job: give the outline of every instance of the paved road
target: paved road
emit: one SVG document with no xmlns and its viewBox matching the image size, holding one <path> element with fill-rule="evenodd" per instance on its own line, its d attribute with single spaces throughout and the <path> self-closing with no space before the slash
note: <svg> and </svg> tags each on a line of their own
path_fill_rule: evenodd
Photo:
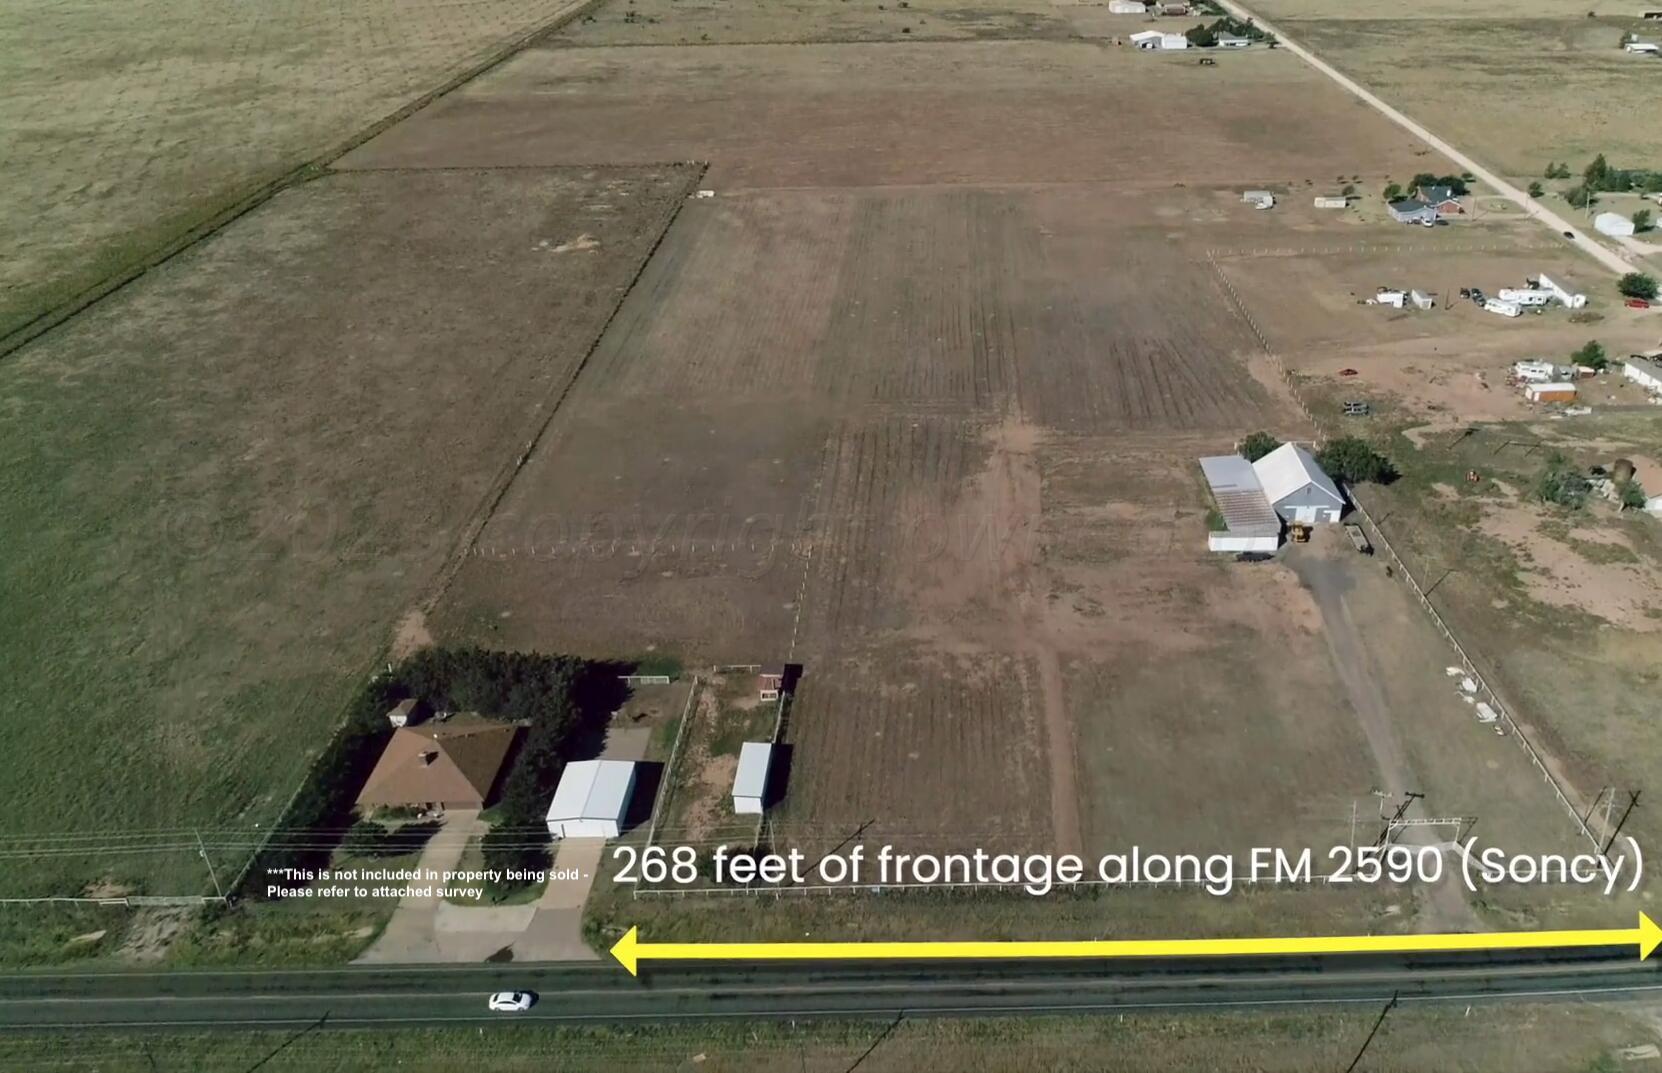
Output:
<svg viewBox="0 0 1662 1073">
<path fill-rule="evenodd" d="M 1568 231 L 1572 237 L 1566 239 L 1617 275 L 1639 271 L 1635 265 L 1591 238 L 1568 220 L 1544 206 L 1452 145 L 1435 135 L 1420 123 L 1390 105 L 1357 82 L 1336 69 L 1275 26 L 1235 0 L 1219 0 L 1222 6 L 1237 18 L 1250 19 L 1261 28 L 1275 35 L 1283 47 L 1472 174 L 1533 218 L 1549 226 L 1561 236 Z"/>
<path fill-rule="evenodd" d="M 691 964 L 648 968 L 637 981 L 615 965 L 388 966 L 288 972 L 130 972 L 95 974 L 22 974 L 0 977 L 0 1032 L 73 1029 L 242 1030 L 289 1026 L 372 1027 L 503 1022 L 508 1016 L 486 1012 L 485 995 L 498 989 L 535 989 L 542 997 L 534 1009 L 517 1020 L 550 1023 L 664 1022 L 677 1020 L 859 1018 L 1104 1012 L 1119 1009 L 1233 1009 L 1256 1006 L 1379 1003 L 1398 993 L 1403 1001 L 1483 1002 L 1519 998 L 1621 998 L 1662 991 L 1662 963 L 1638 962 L 1628 948 L 1534 953 L 1259 959 L 1189 959 L 1112 965 L 1086 962 L 918 963 L 866 965 L 773 965 L 752 969 Z"/>
</svg>

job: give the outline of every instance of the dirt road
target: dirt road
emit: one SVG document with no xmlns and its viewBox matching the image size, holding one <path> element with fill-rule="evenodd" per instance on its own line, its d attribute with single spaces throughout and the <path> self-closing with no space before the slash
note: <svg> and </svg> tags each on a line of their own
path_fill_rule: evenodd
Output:
<svg viewBox="0 0 1662 1073">
<path fill-rule="evenodd" d="M 1380 789 L 1395 802 L 1406 792 L 1419 790 L 1422 784 L 1407 757 L 1365 641 L 1351 617 L 1345 598 L 1352 587 L 1349 559 L 1354 559 L 1336 527 L 1325 527 L 1308 547 L 1294 549 L 1287 562 L 1314 597 L 1322 617 L 1322 631 L 1347 698 L 1359 721 L 1381 779 Z M 1419 923 L 1425 931 L 1477 930 L 1482 926 L 1459 882 L 1428 885 Z M 1431 827 L 1404 828 L 1398 840 L 1411 845 L 1435 845 L 1440 837 Z"/>
<path fill-rule="evenodd" d="M 1424 141 L 1513 203 L 1527 215 L 1549 226 L 1609 270 L 1619 275 L 1639 271 L 1638 267 L 1595 241 L 1564 218 L 1541 205 L 1522 191 L 1430 131 L 1312 53 L 1308 48 L 1289 38 L 1285 32 L 1234 0 L 1220 0 L 1221 6 L 1238 18 L 1249 19 L 1278 38 L 1280 45 L 1399 125 Z"/>
</svg>

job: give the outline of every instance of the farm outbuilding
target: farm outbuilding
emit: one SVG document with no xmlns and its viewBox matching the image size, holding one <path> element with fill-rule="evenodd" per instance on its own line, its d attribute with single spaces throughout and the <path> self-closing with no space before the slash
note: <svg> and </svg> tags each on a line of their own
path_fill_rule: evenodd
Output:
<svg viewBox="0 0 1662 1073">
<path fill-rule="evenodd" d="M 631 761 L 607 760 L 587 760 L 567 764 L 547 812 L 546 821 L 549 834 L 556 838 L 616 838 L 621 833 L 636 780 L 636 764 Z"/>
<path fill-rule="evenodd" d="M 1251 204 L 1258 209 L 1270 209 L 1275 203 L 1275 197 L 1273 192 L 1264 190 L 1248 190 L 1243 192 L 1242 199 L 1243 203 Z"/>
<path fill-rule="evenodd" d="M 766 742 L 749 741 L 742 744 L 732 792 L 734 813 L 748 815 L 759 815 L 764 812 L 766 793 L 773 755 L 773 744 Z"/>
<path fill-rule="evenodd" d="M 1249 38 L 1227 32 L 1220 32 L 1215 35 L 1216 46 L 1220 48 L 1247 48 L 1251 43 Z"/>
<path fill-rule="evenodd" d="M 1654 56 L 1662 54 L 1662 46 L 1658 46 L 1656 43 L 1640 41 L 1632 41 L 1624 44 L 1624 49 L 1631 53 L 1641 54 Z"/>
<path fill-rule="evenodd" d="M 1624 363 L 1624 377 L 1654 394 L 1662 394 L 1662 363 L 1645 357 L 1633 356 Z"/>
<path fill-rule="evenodd" d="M 1594 219 L 1594 228 L 1602 234 L 1612 237 L 1631 237 L 1635 232 L 1635 225 L 1628 217 L 1612 212 L 1605 212 L 1597 215 Z"/>
<path fill-rule="evenodd" d="M 1540 288 L 1549 291 L 1563 305 L 1568 308 L 1577 309 L 1582 308 L 1586 305 L 1587 299 L 1584 293 L 1574 292 L 1564 285 L 1557 282 L 1542 273 L 1533 283 Z"/>
<path fill-rule="evenodd" d="M 1113 14 L 1147 14 L 1147 4 L 1141 0 L 1110 0 L 1109 11 Z"/>
<path fill-rule="evenodd" d="M 1416 308 L 1423 310 L 1433 309 L 1436 303 L 1433 295 L 1417 289 L 1409 291 L 1409 299 Z"/>
<path fill-rule="evenodd" d="M 1314 207 L 1328 209 L 1345 209 L 1348 205 L 1348 198 L 1336 195 L 1330 196 L 1323 196 L 1319 195 L 1314 198 Z"/>
<path fill-rule="evenodd" d="M 1182 34 L 1153 31 L 1144 31 L 1128 36 L 1131 43 L 1140 50 L 1177 50 L 1189 48 L 1188 39 Z"/>
<path fill-rule="evenodd" d="M 1251 464 L 1273 513 L 1286 521 L 1306 524 L 1338 522 L 1345 506 L 1343 495 L 1306 449 L 1288 442 Z"/>
<path fill-rule="evenodd" d="M 1525 396 L 1529 401 L 1538 403 L 1557 402 L 1573 402 L 1577 396 L 1577 386 L 1571 382 L 1550 381 L 1539 383 L 1530 383 L 1525 386 Z"/>
<path fill-rule="evenodd" d="M 1208 548 L 1215 552 L 1274 552 L 1280 545 L 1281 521 L 1266 499 L 1262 485 L 1252 464 L 1239 454 L 1200 458 L 1200 465 L 1226 529 L 1209 533 Z"/>
</svg>

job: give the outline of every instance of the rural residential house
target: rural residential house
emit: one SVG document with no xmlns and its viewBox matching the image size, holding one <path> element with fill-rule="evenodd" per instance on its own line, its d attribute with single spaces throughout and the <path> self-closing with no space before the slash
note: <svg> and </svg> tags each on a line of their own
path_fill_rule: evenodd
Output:
<svg viewBox="0 0 1662 1073">
<path fill-rule="evenodd" d="M 1430 225 L 1435 223 L 1439 216 L 1437 209 L 1416 198 L 1410 198 L 1392 202 L 1387 206 L 1388 212 L 1392 219 L 1400 223 Z"/>
<path fill-rule="evenodd" d="M 1414 192 L 1416 198 L 1434 209 L 1439 216 L 1463 214 L 1465 209 L 1451 187 L 1444 185 L 1428 185 L 1416 188 Z"/>
<path fill-rule="evenodd" d="M 1250 40 L 1246 37 L 1224 31 L 1216 33 L 1215 38 L 1217 47 L 1224 48 L 1247 48 L 1250 44 Z"/>
<path fill-rule="evenodd" d="M 1331 479 L 1325 474 L 1309 451 L 1295 444 L 1287 443 L 1252 463 L 1267 501 L 1278 516 L 1287 521 L 1307 524 L 1338 522 L 1345 506 L 1345 499 Z"/>
<path fill-rule="evenodd" d="M 1662 361 L 1636 355 L 1626 360 L 1624 367 L 1624 377 L 1632 381 L 1651 393 L 1662 395 Z"/>
<path fill-rule="evenodd" d="M 621 834 L 636 780 L 636 764 L 631 761 L 609 760 L 588 760 L 567 763 L 546 815 L 546 824 L 550 835 L 556 838 L 616 838 Z"/>
<path fill-rule="evenodd" d="M 360 808 L 407 807 L 430 809 L 482 808 L 489 798 L 519 728 L 515 726 L 462 715 L 451 720 L 397 728 L 356 799 Z"/>
</svg>

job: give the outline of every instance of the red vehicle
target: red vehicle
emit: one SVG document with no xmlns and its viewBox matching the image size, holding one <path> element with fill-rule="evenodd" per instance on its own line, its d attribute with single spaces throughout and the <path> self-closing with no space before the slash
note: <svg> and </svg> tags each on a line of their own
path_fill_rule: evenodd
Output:
<svg viewBox="0 0 1662 1073">
<path fill-rule="evenodd" d="M 1646 309 L 1650 308 L 1650 302 L 1641 298 L 1628 298 L 1625 303 L 1626 307 L 1637 309 Z"/>
</svg>

